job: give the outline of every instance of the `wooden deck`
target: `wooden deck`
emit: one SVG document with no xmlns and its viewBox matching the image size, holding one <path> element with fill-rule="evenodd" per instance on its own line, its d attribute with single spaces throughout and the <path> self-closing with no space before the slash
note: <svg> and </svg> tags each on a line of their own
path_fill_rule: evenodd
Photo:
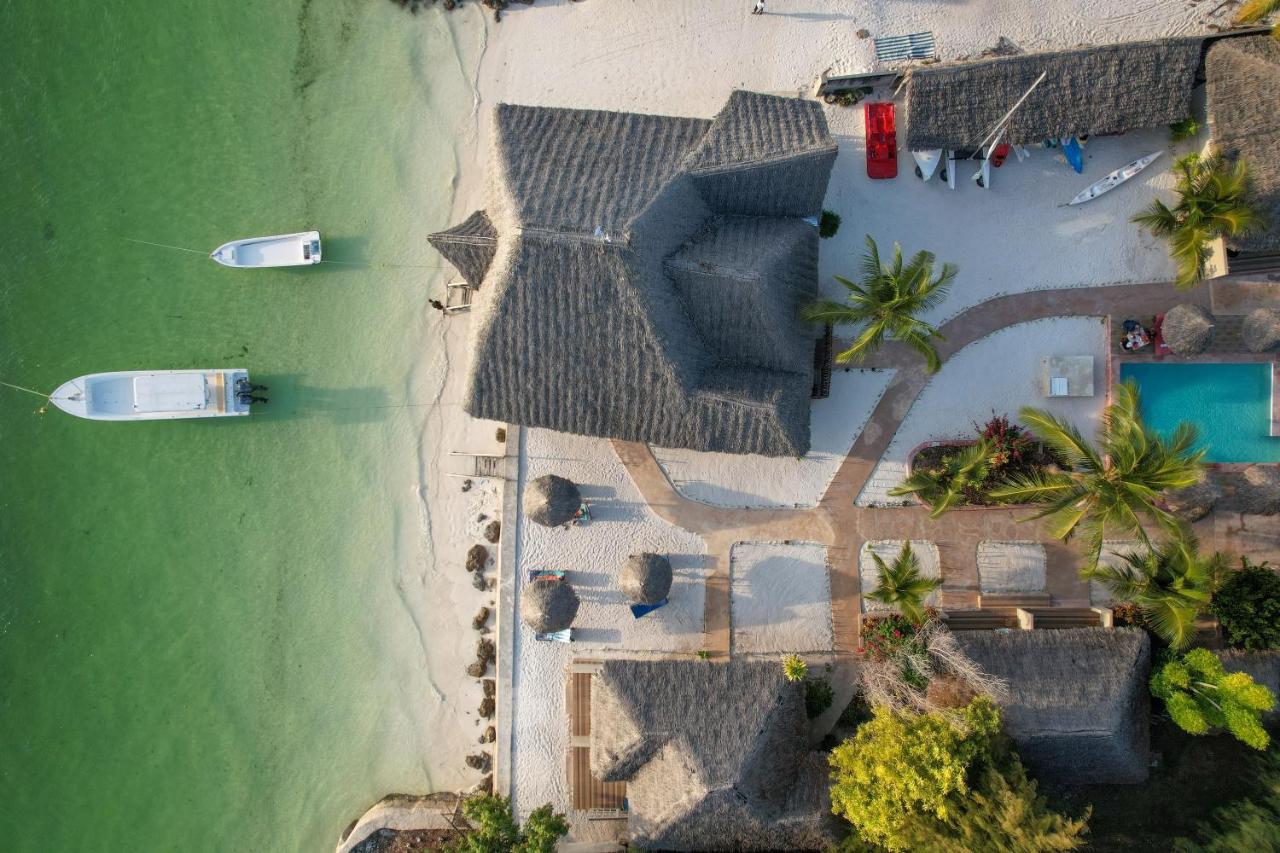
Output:
<svg viewBox="0 0 1280 853">
<path fill-rule="evenodd" d="M 577 811 L 620 811 L 625 807 L 626 787 L 625 782 L 600 782 L 590 773 L 591 684 L 594 673 L 594 664 L 575 662 L 566 678 L 566 707 L 568 711 L 570 736 L 566 767 L 572 806 Z"/>
</svg>

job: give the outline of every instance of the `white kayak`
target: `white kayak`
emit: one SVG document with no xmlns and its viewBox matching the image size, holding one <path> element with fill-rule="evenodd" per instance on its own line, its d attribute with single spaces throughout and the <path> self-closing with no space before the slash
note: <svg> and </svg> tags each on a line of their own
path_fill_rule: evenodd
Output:
<svg viewBox="0 0 1280 853">
<path fill-rule="evenodd" d="M 1113 171 L 1078 194 L 1070 201 L 1068 205 L 1078 205 L 1092 200 L 1122 184 L 1142 171 L 1162 154 L 1161 150 L 1141 158 Z"/>
<path fill-rule="evenodd" d="M 321 244 L 319 231 L 306 231 L 292 234 L 250 238 L 231 241 L 220 246 L 211 253 L 210 257 L 221 265 L 239 268 L 262 268 L 296 266 L 316 264 L 321 263 Z"/>
<path fill-rule="evenodd" d="M 925 182 L 930 180 L 941 162 L 943 153 L 942 149 L 930 149 L 932 150 L 910 151 L 916 163 L 916 174 Z"/>
<path fill-rule="evenodd" d="M 954 149 L 945 152 L 946 165 L 943 178 L 953 191 L 956 187 L 956 167 L 957 163 Z"/>
<path fill-rule="evenodd" d="M 51 394 L 50 400 L 56 407 L 74 416 L 94 420 L 126 421 L 239 416 L 250 414 L 250 402 L 245 395 L 251 393 L 247 370 L 242 369 L 139 371 L 110 372 L 85 375 L 65 382 Z"/>
</svg>

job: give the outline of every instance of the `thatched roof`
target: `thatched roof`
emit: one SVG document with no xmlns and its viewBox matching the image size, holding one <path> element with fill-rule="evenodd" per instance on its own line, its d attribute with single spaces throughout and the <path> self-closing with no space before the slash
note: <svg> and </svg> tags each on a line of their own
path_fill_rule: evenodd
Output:
<svg viewBox="0 0 1280 853">
<path fill-rule="evenodd" d="M 1273 465 L 1250 465 L 1241 470 L 1224 472 L 1220 475 L 1229 496 L 1224 501 L 1233 511 L 1245 514 L 1266 515 L 1280 513 L 1280 469 Z"/>
<path fill-rule="evenodd" d="M 1176 355 L 1193 355 L 1204 351 L 1212 339 L 1215 322 L 1213 316 L 1202 306 L 1191 304 L 1180 304 L 1169 310 L 1164 318 L 1162 326 L 1162 335 L 1165 342 Z"/>
<path fill-rule="evenodd" d="M 610 660 L 593 679 L 591 749 L 593 775 L 602 780 L 627 780 L 630 842 L 639 847 L 672 850 L 739 850 L 824 849 L 831 843 L 827 769 L 822 755 L 810 752 L 802 686 L 787 682 L 777 661 L 731 662 Z"/>
<path fill-rule="evenodd" d="M 1200 520 L 1210 513 L 1222 493 L 1214 478 L 1207 471 L 1202 473 L 1200 480 L 1190 486 L 1164 493 L 1163 498 L 1169 510 L 1181 520 L 1190 523 Z"/>
<path fill-rule="evenodd" d="M 1047 76 L 1013 115 L 1004 141 L 1033 144 L 1048 138 L 1103 134 L 1170 124 L 1192 115 L 1192 94 L 1200 62 L 1201 38 L 1171 38 L 1157 41 L 1114 44 L 1066 51 L 1009 56 L 962 63 L 916 67 L 909 72 L 906 88 L 906 142 L 909 149 L 973 149 L 1044 71 Z"/>
<path fill-rule="evenodd" d="M 580 491 L 574 483 L 563 477 L 548 474 L 538 477 L 528 483 L 525 488 L 523 509 L 526 516 L 531 520 L 547 527 L 557 527 L 571 521 L 582 503 Z"/>
<path fill-rule="evenodd" d="M 521 615 L 525 622 L 538 633 L 556 632 L 570 627 L 577 613 L 581 601 L 569 582 L 553 577 L 543 577 L 526 584 L 521 597 Z"/>
<path fill-rule="evenodd" d="M 653 553 L 646 552 L 629 556 L 622 569 L 619 582 L 622 591 L 632 602 L 649 605 L 656 604 L 666 598 L 671 588 L 673 576 L 670 562 L 666 557 Z"/>
<path fill-rule="evenodd" d="M 1276 349 L 1280 344 L 1280 309 L 1265 307 L 1260 307 L 1249 313 L 1242 322 L 1241 337 L 1247 349 L 1253 352 L 1264 352 Z"/>
<path fill-rule="evenodd" d="M 1008 680 L 1010 699 L 1003 704 L 1003 721 L 1021 756 L 1035 776 L 1063 783 L 1135 783 L 1147 779 L 1149 744 L 1149 700 L 1147 683 L 1151 649 L 1146 633 L 1137 629 L 1084 629 L 959 632 L 955 635 L 963 650 L 986 672 Z"/>
<path fill-rule="evenodd" d="M 800 217 L 818 215 L 836 150 L 818 103 L 736 91 L 715 120 L 501 105 L 496 115 L 496 199 L 485 209 L 498 234 L 496 253 L 472 308 L 473 353 L 464 407 L 475 416 L 575 433 L 704 450 L 798 456 L 809 448 L 809 401 L 816 330 L 799 323 L 797 309 L 817 294 L 818 236 Z"/>
<path fill-rule="evenodd" d="M 1280 88 L 1280 43 L 1265 35 L 1218 40 L 1207 50 L 1205 63 L 1207 108 L 1214 144 L 1228 157 L 1245 159 L 1253 180 L 1253 197 L 1263 214 L 1259 229 L 1245 236 L 1230 239 L 1230 248 L 1247 252 L 1274 252 L 1280 250 L 1280 111 L 1276 105 L 1276 93 Z"/>
<path fill-rule="evenodd" d="M 1247 652 L 1240 650 L 1224 650 L 1215 652 L 1222 661 L 1227 672 L 1244 672 L 1251 676 L 1255 682 L 1268 688 L 1274 694 L 1280 697 L 1280 650 L 1273 650 L 1254 652 Z M 1271 726 L 1280 721 L 1280 704 L 1275 708 L 1263 714 L 1263 721 Z"/>
<path fill-rule="evenodd" d="M 461 223 L 445 231 L 429 235 L 428 240 L 459 272 L 467 283 L 478 288 L 483 280 L 496 252 L 497 233 L 484 211 L 476 211 Z"/>
</svg>

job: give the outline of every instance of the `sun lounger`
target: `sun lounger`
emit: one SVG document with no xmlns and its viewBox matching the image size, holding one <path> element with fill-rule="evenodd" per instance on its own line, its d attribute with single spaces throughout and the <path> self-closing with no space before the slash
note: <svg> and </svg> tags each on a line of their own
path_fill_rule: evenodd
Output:
<svg viewBox="0 0 1280 853">
<path fill-rule="evenodd" d="M 668 604 L 669 599 L 665 598 L 655 604 L 650 605 L 640 604 L 633 604 L 629 605 L 634 619 L 638 619 Z"/>
<path fill-rule="evenodd" d="M 932 32 L 922 32 L 901 36 L 880 37 L 874 39 L 877 60 L 883 62 L 907 59 L 930 59 L 935 57 L 935 42 Z"/>
</svg>

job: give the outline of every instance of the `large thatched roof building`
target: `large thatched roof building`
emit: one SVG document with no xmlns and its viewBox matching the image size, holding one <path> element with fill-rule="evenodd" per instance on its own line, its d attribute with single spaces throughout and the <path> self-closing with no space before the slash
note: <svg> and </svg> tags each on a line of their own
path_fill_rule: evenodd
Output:
<svg viewBox="0 0 1280 853">
<path fill-rule="evenodd" d="M 776 661 L 732 662 L 608 660 L 593 680 L 591 703 L 591 756 L 593 776 L 604 781 L 627 781 L 630 841 L 638 847 L 671 850 L 765 850 L 826 849 L 832 842 L 827 766 L 823 754 L 810 751 L 802 686 L 787 681 Z"/>
<path fill-rule="evenodd" d="M 1242 157 L 1248 165 L 1253 179 L 1254 197 L 1263 214 L 1259 229 L 1246 235 L 1232 239 L 1230 249 L 1253 254 L 1280 253 L 1280 111 L 1277 107 L 1277 92 L 1280 88 L 1280 43 L 1266 34 L 1215 41 L 1207 51 L 1205 65 L 1207 109 L 1211 127 L 1211 136 L 1218 148 L 1230 158 Z"/>
<path fill-rule="evenodd" d="M 1015 112 L 1003 141 L 1030 144 L 1051 138 L 1112 133 L 1170 124 L 1192 115 L 1192 95 L 1200 65 L 1202 38 L 1172 38 L 1155 41 L 1107 45 L 1064 51 L 1028 54 L 912 68 L 906 84 L 906 141 L 908 149 L 973 149 L 1044 71 L 1048 75 Z"/>
<path fill-rule="evenodd" d="M 809 448 L 809 410 L 816 331 L 799 322 L 798 308 L 817 294 L 818 233 L 803 217 L 818 216 L 837 149 L 818 103 L 738 91 L 713 120 L 500 104 L 496 112 L 494 198 L 488 208 L 430 241 L 479 289 L 473 301 L 473 345 L 465 408 L 479 417 L 569 432 L 705 450 L 776 455 L 801 455 Z"/>
<path fill-rule="evenodd" d="M 997 632 L 975 631 L 955 634 L 963 649 L 984 671 L 1008 680 L 1010 699 L 1003 704 L 1003 721 L 1025 763 L 1037 777 L 1070 784 L 1099 783 L 1136 783 L 1147 779 L 1149 756 L 1149 697 L 1147 684 L 1151 650 L 1146 633 L 1136 629 L 1080 628 L 1076 629 Z"/>
</svg>

